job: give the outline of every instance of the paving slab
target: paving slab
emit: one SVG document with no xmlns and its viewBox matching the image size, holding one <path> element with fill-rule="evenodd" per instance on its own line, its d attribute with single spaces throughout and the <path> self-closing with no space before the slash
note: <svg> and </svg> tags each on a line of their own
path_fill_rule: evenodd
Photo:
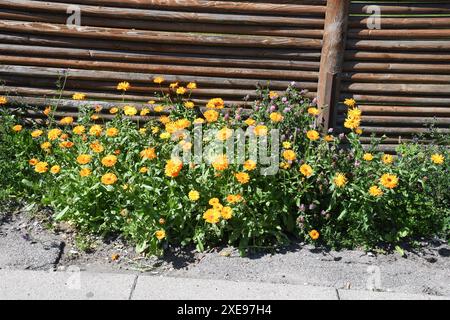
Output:
<svg viewBox="0 0 450 320">
<path fill-rule="evenodd" d="M 404 293 L 384 292 L 356 290 L 338 290 L 340 300 L 450 300 L 450 297 L 446 296 L 424 295 L 412 294 Z"/>
</svg>

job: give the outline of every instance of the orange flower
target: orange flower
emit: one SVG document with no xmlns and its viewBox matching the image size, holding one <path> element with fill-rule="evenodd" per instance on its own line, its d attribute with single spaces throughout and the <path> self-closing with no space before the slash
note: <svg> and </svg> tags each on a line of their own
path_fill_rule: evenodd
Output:
<svg viewBox="0 0 450 320">
<path fill-rule="evenodd" d="M 94 142 L 90 144 L 90 146 L 91 150 L 92 150 L 96 153 L 100 153 L 104 151 L 104 147 L 101 145 L 99 141 L 94 141 Z"/>
<path fill-rule="evenodd" d="M 106 129 L 106 135 L 109 137 L 114 137 L 118 135 L 119 131 L 117 128 L 113 127 Z"/>
<path fill-rule="evenodd" d="M 43 133 L 43 131 L 41 130 L 34 130 L 31 134 L 32 137 L 35 138 L 40 137 Z"/>
<path fill-rule="evenodd" d="M 319 133 L 315 130 L 310 130 L 308 131 L 307 132 L 307 136 L 309 140 L 314 141 L 318 140 L 320 137 Z"/>
<path fill-rule="evenodd" d="M 279 96 L 277 92 L 273 91 L 271 91 L 269 92 L 269 96 L 271 99 L 275 99 L 279 97 L 277 96 Z"/>
<path fill-rule="evenodd" d="M 186 92 L 186 88 L 182 87 L 178 87 L 176 91 L 177 94 L 180 95 L 184 95 Z"/>
<path fill-rule="evenodd" d="M 52 141 L 57 139 L 62 133 L 62 131 L 60 129 L 56 128 L 54 129 L 50 129 L 52 130 L 48 131 L 47 137 L 48 135 L 48 139 Z"/>
<path fill-rule="evenodd" d="M 32 166 L 35 166 L 39 161 L 38 159 L 34 158 L 33 158 L 29 160 L 29 164 Z"/>
<path fill-rule="evenodd" d="M 48 163 L 46 162 L 38 162 L 35 166 L 34 171 L 40 173 L 44 173 L 48 171 Z"/>
<path fill-rule="evenodd" d="M 221 141 L 225 141 L 229 139 L 233 134 L 233 130 L 226 127 L 223 128 L 217 132 L 216 137 L 217 139 Z"/>
<path fill-rule="evenodd" d="M 276 123 L 280 122 L 284 119 L 283 115 L 280 115 L 282 114 L 278 112 L 274 112 L 269 115 L 271 116 L 269 116 L 272 122 Z"/>
<path fill-rule="evenodd" d="M 62 125 L 68 125 L 72 124 L 74 120 L 73 117 L 64 117 L 58 122 Z"/>
<path fill-rule="evenodd" d="M 156 158 L 157 157 L 155 152 L 155 148 L 146 148 L 140 152 L 140 156 L 144 159 L 148 159 L 151 160 Z"/>
<path fill-rule="evenodd" d="M 250 178 L 250 177 L 247 173 L 243 172 L 239 172 L 235 174 L 236 179 L 237 179 L 240 184 L 245 184 L 249 182 Z"/>
<path fill-rule="evenodd" d="M 257 165 L 257 163 L 253 160 L 249 159 L 244 162 L 243 166 L 246 171 L 251 171 L 255 169 Z"/>
<path fill-rule="evenodd" d="M 70 148 L 74 146 L 74 143 L 70 141 L 62 141 L 59 145 L 61 146 L 59 147 L 66 148 Z"/>
<path fill-rule="evenodd" d="M 90 176 L 92 172 L 91 171 L 89 168 L 82 168 L 79 173 L 81 177 L 85 177 Z"/>
<path fill-rule="evenodd" d="M 156 76 L 153 80 L 154 83 L 160 84 L 164 82 L 164 78 L 159 76 L 157 78 Z"/>
<path fill-rule="evenodd" d="M 90 155 L 86 154 L 82 154 L 77 157 L 77 162 L 82 165 L 86 164 L 90 162 L 92 158 Z"/>
<path fill-rule="evenodd" d="M 117 157 L 114 155 L 108 155 L 104 157 L 103 157 L 101 161 L 103 165 L 107 167 L 111 167 L 115 165 L 117 161 Z"/>
<path fill-rule="evenodd" d="M 187 84 L 187 88 L 191 90 L 195 89 L 197 88 L 197 84 L 194 82 L 190 82 Z"/>
<path fill-rule="evenodd" d="M 155 235 L 158 240 L 163 240 L 166 236 L 166 234 L 164 230 L 159 230 L 155 232 Z"/>
<path fill-rule="evenodd" d="M 73 129 L 73 133 L 77 135 L 82 135 L 85 131 L 85 127 L 81 125 L 77 125 L 79 126 L 75 126 Z"/>
<path fill-rule="evenodd" d="M 181 160 L 177 158 L 172 158 L 166 162 L 165 171 L 166 176 L 171 177 L 173 178 L 178 176 L 182 168 L 183 164 Z"/>
<path fill-rule="evenodd" d="M 111 185 L 117 182 L 117 176 L 113 173 L 107 173 L 101 177 L 101 182 L 106 185 Z"/>
<path fill-rule="evenodd" d="M 264 125 L 258 125 L 253 129 L 255 130 L 253 130 L 256 136 L 266 136 L 268 131 L 268 128 Z"/>
<path fill-rule="evenodd" d="M 312 229 L 309 233 L 310 238 L 311 236 L 311 239 L 316 240 L 319 238 L 320 234 L 318 231 L 313 229 L 313 231 Z"/>
<path fill-rule="evenodd" d="M 60 172 L 61 168 L 59 165 L 55 165 L 51 167 L 50 172 L 53 174 L 58 174 Z"/>
<path fill-rule="evenodd" d="M 224 108 L 224 102 L 222 98 L 214 98 L 209 100 L 206 106 L 209 109 L 220 109 Z"/>
<path fill-rule="evenodd" d="M 100 136 L 103 130 L 101 126 L 99 125 L 94 125 L 90 128 L 89 133 L 89 134 L 93 136 L 98 136 L 96 137 Z"/>
<path fill-rule="evenodd" d="M 214 160 L 212 164 L 215 170 L 222 171 L 228 168 L 229 164 L 228 161 L 228 157 L 227 159 L 226 155 L 218 155 Z"/>
<path fill-rule="evenodd" d="M 217 111 L 213 110 L 207 110 L 204 114 L 206 121 L 210 123 L 215 122 L 218 120 L 219 114 Z"/>
<path fill-rule="evenodd" d="M 52 109 L 50 106 L 48 106 L 44 109 L 43 114 L 47 116 L 51 113 Z"/>
<path fill-rule="evenodd" d="M 283 158 L 287 161 L 292 161 L 296 160 L 296 153 L 292 150 L 287 150 L 283 151 Z"/>
</svg>

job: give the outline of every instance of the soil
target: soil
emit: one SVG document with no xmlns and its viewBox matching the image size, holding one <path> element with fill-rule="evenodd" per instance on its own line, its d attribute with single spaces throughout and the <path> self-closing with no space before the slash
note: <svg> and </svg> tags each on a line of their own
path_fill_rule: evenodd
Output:
<svg viewBox="0 0 450 320">
<path fill-rule="evenodd" d="M 434 239 L 421 241 L 421 247 L 406 251 L 404 256 L 394 253 L 380 254 L 355 250 L 330 251 L 299 243 L 268 252 L 252 253 L 245 257 L 240 257 L 237 250 L 231 247 L 221 247 L 200 253 L 191 248 L 168 248 L 164 257 L 146 257 L 135 252 L 134 247 L 121 238 L 106 238 L 92 237 L 88 241 L 80 239 L 76 232 L 69 224 L 51 222 L 51 211 L 33 206 L 20 206 L 16 203 L 2 204 L 0 212 L 0 269 L 64 270 L 68 268 L 100 272 L 119 272 L 134 273 L 139 272 L 165 276 L 295 284 L 304 284 L 349 289 L 365 289 L 446 296 L 450 296 L 450 246 L 442 240 Z"/>
</svg>

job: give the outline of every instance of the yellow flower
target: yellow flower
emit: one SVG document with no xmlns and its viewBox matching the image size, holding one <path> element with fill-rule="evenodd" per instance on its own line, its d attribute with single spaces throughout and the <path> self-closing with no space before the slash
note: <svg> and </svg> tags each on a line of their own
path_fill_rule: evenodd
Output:
<svg viewBox="0 0 450 320">
<path fill-rule="evenodd" d="M 146 167 L 141 167 L 139 170 L 140 173 L 144 174 L 148 172 L 148 168 Z"/>
<path fill-rule="evenodd" d="M 90 176 L 92 172 L 91 171 L 89 168 L 82 168 L 79 173 L 81 177 L 85 177 Z"/>
<path fill-rule="evenodd" d="M 158 105 L 156 106 L 154 106 L 154 111 L 156 112 L 160 112 L 164 111 L 165 107 L 164 109 L 164 106 Z"/>
<path fill-rule="evenodd" d="M 292 161 L 296 160 L 296 153 L 292 150 L 284 150 L 282 154 L 283 158 L 287 161 Z"/>
<path fill-rule="evenodd" d="M 220 109 L 224 108 L 224 102 L 222 98 L 214 98 L 209 100 L 206 106 L 209 109 Z"/>
<path fill-rule="evenodd" d="M 84 100 L 86 97 L 86 95 L 82 93 L 75 93 L 74 95 L 73 93 L 72 99 L 75 100 Z"/>
<path fill-rule="evenodd" d="M 44 109 L 43 114 L 47 116 L 51 113 L 52 109 L 50 106 L 48 106 Z"/>
<path fill-rule="evenodd" d="M 364 131 L 360 128 L 356 128 L 355 131 L 356 134 L 361 135 L 363 132 Z"/>
<path fill-rule="evenodd" d="M 317 240 L 319 238 L 320 234 L 318 231 L 313 229 L 313 231 L 312 229 L 309 233 L 309 237 L 310 236 L 312 240 Z"/>
<path fill-rule="evenodd" d="M 157 157 L 155 152 L 155 148 L 146 148 L 140 152 L 140 156 L 144 159 L 148 159 L 151 160 L 156 158 Z"/>
<path fill-rule="evenodd" d="M 300 168 L 300 172 L 306 177 L 310 177 L 313 173 L 313 170 L 311 166 L 307 164 L 303 164 Z"/>
<path fill-rule="evenodd" d="M 165 231 L 161 229 L 161 230 L 156 231 L 155 234 L 156 238 L 159 240 L 163 240 L 166 236 L 166 235 Z"/>
<path fill-rule="evenodd" d="M 273 91 L 270 91 L 269 93 L 269 97 L 272 99 L 278 98 L 278 96 L 279 96 L 277 92 Z"/>
<path fill-rule="evenodd" d="M 219 114 L 217 111 L 213 110 L 207 110 L 204 114 L 206 121 L 210 123 L 215 122 L 218 120 Z"/>
<path fill-rule="evenodd" d="M 72 124 L 74 120 L 73 117 L 64 117 L 58 122 L 62 125 L 68 125 Z"/>
<path fill-rule="evenodd" d="M 133 106 L 125 106 L 124 109 L 124 114 L 128 116 L 132 116 L 136 115 L 137 111 L 137 109 Z"/>
<path fill-rule="evenodd" d="M 96 105 L 94 108 L 95 112 L 99 113 L 103 108 L 101 105 Z"/>
<path fill-rule="evenodd" d="M 57 128 L 49 130 L 47 135 L 49 140 L 53 141 L 54 140 L 55 140 L 61 135 L 62 131 L 60 129 Z"/>
<path fill-rule="evenodd" d="M 144 108 L 140 111 L 140 115 L 143 116 L 145 116 L 150 113 L 150 110 L 148 108 Z"/>
<path fill-rule="evenodd" d="M 55 165 L 50 168 L 50 172 L 53 174 L 58 174 L 60 172 L 61 168 L 59 165 Z"/>
<path fill-rule="evenodd" d="M 194 82 L 190 82 L 187 84 L 187 88 L 191 90 L 195 89 L 197 88 L 197 84 Z"/>
<path fill-rule="evenodd" d="M 184 105 L 187 109 L 191 109 L 194 108 L 194 103 L 191 101 L 186 101 L 185 103 L 184 101 Z"/>
<path fill-rule="evenodd" d="M 178 87 L 176 91 L 177 94 L 180 95 L 184 95 L 186 92 L 186 88 L 182 87 Z"/>
<path fill-rule="evenodd" d="M 162 124 L 166 124 L 170 122 L 170 118 L 168 116 L 162 115 L 164 116 L 159 117 L 159 120 Z"/>
<path fill-rule="evenodd" d="M 347 118 L 344 123 L 344 127 L 348 128 L 349 129 L 355 129 L 359 127 L 361 123 L 361 120 L 358 118 Z"/>
<path fill-rule="evenodd" d="M 436 153 L 431 156 L 431 161 L 435 164 L 439 164 L 437 165 L 443 164 L 445 159 L 443 155 L 439 154 Z"/>
<path fill-rule="evenodd" d="M 247 119 L 243 122 L 249 126 L 253 126 L 256 122 L 254 119 L 250 118 Z"/>
<path fill-rule="evenodd" d="M 256 136 L 266 136 L 268 131 L 268 128 L 264 125 L 257 125 L 254 129 L 253 131 Z"/>
<path fill-rule="evenodd" d="M 62 141 L 59 145 L 61 146 L 59 147 L 66 148 L 70 148 L 74 146 L 74 143 L 70 141 Z"/>
<path fill-rule="evenodd" d="M 251 171 L 255 169 L 257 165 L 257 163 L 253 160 L 249 159 L 244 162 L 243 166 L 246 171 Z"/>
<path fill-rule="evenodd" d="M 389 164 L 393 163 L 394 159 L 392 155 L 388 154 L 384 154 L 382 157 L 382 162 L 385 164 Z"/>
<path fill-rule="evenodd" d="M 205 120 L 202 118 L 197 118 L 194 120 L 194 124 L 203 124 Z"/>
<path fill-rule="evenodd" d="M 221 216 L 224 220 L 228 220 L 232 218 L 233 211 L 231 207 L 226 206 L 222 208 L 221 212 Z"/>
<path fill-rule="evenodd" d="M 41 149 L 48 151 L 51 147 L 52 146 L 50 142 L 47 141 L 45 142 L 40 145 Z"/>
<path fill-rule="evenodd" d="M 216 206 L 216 205 L 220 204 L 220 202 L 218 198 L 211 198 L 208 203 L 212 206 Z"/>
<path fill-rule="evenodd" d="M 192 147 L 192 143 L 188 142 L 187 142 L 183 144 L 182 147 L 184 151 L 187 151 L 191 149 Z"/>
<path fill-rule="evenodd" d="M 152 134 L 155 134 L 159 132 L 159 127 L 155 126 L 152 126 L 151 128 Z"/>
<path fill-rule="evenodd" d="M 32 137 L 35 138 L 40 137 L 43 133 L 43 131 L 41 130 L 34 130 L 31 134 Z"/>
<path fill-rule="evenodd" d="M 106 130 L 106 135 L 109 137 L 114 137 L 118 135 L 119 131 L 118 129 L 114 127 L 111 127 Z"/>
<path fill-rule="evenodd" d="M 65 140 L 69 138 L 67 137 L 69 137 L 67 133 L 62 133 L 64 134 L 61 134 L 60 138 L 61 140 Z"/>
<path fill-rule="evenodd" d="M 101 177 L 101 182 L 106 185 L 111 185 L 117 182 L 117 176 L 113 173 L 107 173 Z"/>
<path fill-rule="evenodd" d="M 165 79 L 163 77 L 157 76 L 159 77 L 155 77 L 153 80 L 153 82 L 159 84 L 163 83 Z"/>
<path fill-rule="evenodd" d="M 34 170 L 36 171 L 34 172 L 40 173 L 44 173 L 48 171 L 48 163 L 46 162 L 38 162 L 35 166 Z"/>
<path fill-rule="evenodd" d="M 163 132 L 160 134 L 160 138 L 163 139 L 169 139 L 171 136 L 172 135 L 168 132 Z"/>
<path fill-rule="evenodd" d="M 363 160 L 368 161 L 372 161 L 374 157 L 373 156 L 371 153 L 365 153 L 363 156 Z"/>
<path fill-rule="evenodd" d="M 240 194 L 236 194 L 236 195 L 231 194 L 227 196 L 226 201 L 231 204 L 233 204 L 239 202 L 243 200 L 242 196 Z"/>
<path fill-rule="evenodd" d="M 355 107 L 356 103 L 356 102 L 353 98 L 349 99 L 348 98 L 344 100 L 344 104 L 349 107 L 351 108 Z"/>
<path fill-rule="evenodd" d="M 337 173 L 333 180 L 335 185 L 340 188 L 347 184 L 347 179 L 345 175 L 341 173 Z"/>
<path fill-rule="evenodd" d="M 183 164 L 181 160 L 177 158 L 172 158 L 166 162 L 165 171 L 166 176 L 174 178 L 178 176 L 182 168 Z"/>
<path fill-rule="evenodd" d="M 330 142 L 334 141 L 334 137 L 331 135 L 326 135 L 324 138 L 325 141 Z"/>
<path fill-rule="evenodd" d="M 290 149 L 292 146 L 290 142 L 286 141 L 282 143 L 283 148 L 286 149 Z"/>
<path fill-rule="evenodd" d="M 309 114 L 313 116 L 318 116 L 320 113 L 319 109 L 314 107 L 311 107 L 307 109 L 308 114 Z"/>
<path fill-rule="evenodd" d="M 172 83 L 168 86 L 172 89 L 174 89 L 178 87 L 178 82 L 173 82 L 175 83 Z"/>
<path fill-rule="evenodd" d="M 34 158 L 33 158 L 29 160 L 29 164 L 32 166 L 35 166 L 39 161 L 38 159 Z"/>
<path fill-rule="evenodd" d="M 125 81 L 118 83 L 117 88 L 117 90 L 122 91 L 127 91 L 130 87 L 130 83 Z"/>
<path fill-rule="evenodd" d="M 354 109 L 349 109 L 347 113 L 347 115 L 349 118 L 356 119 L 360 119 L 362 115 L 362 114 L 361 110 L 357 108 L 352 108 Z"/>
<path fill-rule="evenodd" d="M 291 166 L 291 164 L 290 163 L 282 162 L 281 162 L 279 166 L 280 168 L 286 170 L 290 168 Z"/>
<path fill-rule="evenodd" d="M 383 174 L 380 179 L 380 183 L 385 187 L 389 189 L 393 189 L 393 188 L 397 187 L 398 183 L 398 178 L 396 175 L 390 174 Z"/>
<path fill-rule="evenodd" d="M 240 184 L 245 184 L 249 182 L 250 178 L 250 177 L 247 173 L 243 172 L 239 172 L 235 174 L 236 179 L 237 179 Z"/>
<path fill-rule="evenodd" d="M 309 140 L 314 141 L 318 140 L 320 137 L 319 133 L 315 130 L 310 130 L 308 131 L 307 132 L 307 136 Z"/>
<path fill-rule="evenodd" d="M 221 211 L 220 211 L 216 209 L 209 209 L 204 213 L 203 217 L 208 223 L 215 224 L 219 222 L 221 215 Z"/>
<path fill-rule="evenodd" d="M 0 105 L 5 105 L 8 101 L 6 97 L 2 96 L 0 96 Z"/>
<path fill-rule="evenodd" d="M 189 199 L 192 201 L 196 201 L 198 200 L 200 196 L 199 192 L 195 190 L 191 190 L 188 194 Z"/>
<path fill-rule="evenodd" d="M 215 170 L 222 171 L 228 168 L 229 164 L 228 161 L 228 157 L 227 159 L 226 155 L 219 155 L 218 157 L 217 155 L 212 164 Z"/>
<path fill-rule="evenodd" d="M 269 117 L 270 117 L 271 121 L 275 123 L 281 122 L 284 118 L 282 114 L 281 116 L 281 113 L 277 112 L 272 112 Z"/>
<path fill-rule="evenodd" d="M 73 129 L 73 133 L 77 135 L 82 135 L 85 131 L 85 127 L 82 125 L 77 125 L 79 126 L 75 126 Z"/>
<path fill-rule="evenodd" d="M 216 137 L 217 139 L 221 141 L 225 141 L 229 139 L 233 134 L 233 130 L 226 127 L 223 128 L 217 132 Z"/>
<path fill-rule="evenodd" d="M 115 107 L 114 107 L 109 110 L 110 114 L 116 114 L 119 110 L 119 108 Z"/>
<path fill-rule="evenodd" d="M 144 134 L 146 133 L 147 129 L 145 128 L 140 128 L 139 131 L 139 133 L 143 135 Z"/>
<path fill-rule="evenodd" d="M 383 195 L 383 191 L 377 186 L 371 186 L 369 189 L 369 193 L 371 196 L 378 197 L 382 195 Z"/>
<path fill-rule="evenodd" d="M 92 136 L 98 136 L 96 137 L 100 136 L 103 130 L 101 126 L 99 125 L 94 125 L 90 128 L 89 133 Z"/>
<path fill-rule="evenodd" d="M 99 141 L 94 141 L 94 142 L 90 144 L 90 148 L 96 153 L 100 153 L 104 151 L 104 148 Z"/>
<path fill-rule="evenodd" d="M 90 155 L 86 154 L 82 154 L 78 156 L 76 160 L 77 160 L 78 163 L 82 165 L 86 164 L 90 162 L 92 158 Z"/>
<path fill-rule="evenodd" d="M 112 167 L 116 164 L 117 160 L 117 157 L 114 155 L 108 155 L 104 157 L 103 157 L 101 161 L 102 164 L 107 167 Z"/>
</svg>

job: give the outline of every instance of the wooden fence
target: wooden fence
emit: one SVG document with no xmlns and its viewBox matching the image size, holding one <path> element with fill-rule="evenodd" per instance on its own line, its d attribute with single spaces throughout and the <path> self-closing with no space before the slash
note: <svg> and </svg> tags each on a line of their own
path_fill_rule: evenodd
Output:
<svg viewBox="0 0 450 320">
<path fill-rule="evenodd" d="M 373 133 L 389 135 L 385 148 L 392 149 L 391 145 L 425 129 L 424 124 L 433 122 L 444 131 L 449 131 L 450 111 L 450 1 L 425 1 L 267 0 L 256 1 L 156 0 L 0 0 L 0 80 L 4 82 L 0 93 L 24 97 L 30 104 L 45 107 L 58 93 L 55 83 L 67 76 L 61 111 L 75 114 L 76 108 L 68 99 L 75 92 L 82 92 L 95 101 L 109 101 L 122 98 L 114 88 L 118 81 L 126 80 L 134 84 L 126 98 L 137 103 L 149 100 L 158 88 L 152 81 L 154 76 L 162 75 L 169 81 L 197 81 L 199 88 L 194 92 L 193 101 L 203 105 L 209 98 L 220 96 L 230 103 L 245 104 L 242 100 L 246 95 L 252 100 L 256 83 L 270 86 L 273 90 L 282 90 L 292 81 L 318 99 L 321 106 L 325 107 L 325 122 L 337 131 L 342 131 L 344 106 L 341 101 L 352 96 L 362 104 L 364 140 Z M 69 5 L 76 5 L 81 11 L 81 27 L 76 28 L 66 25 Z M 367 28 L 376 20 L 368 12 L 375 3 L 381 11 L 381 29 Z"/>
</svg>

